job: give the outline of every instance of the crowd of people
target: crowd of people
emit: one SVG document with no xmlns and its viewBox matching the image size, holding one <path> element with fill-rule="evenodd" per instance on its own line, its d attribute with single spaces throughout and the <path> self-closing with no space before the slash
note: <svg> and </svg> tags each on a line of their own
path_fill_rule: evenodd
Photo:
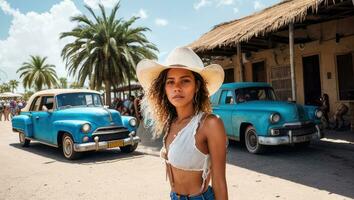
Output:
<svg viewBox="0 0 354 200">
<path fill-rule="evenodd" d="M 112 109 L 114 109 L 120 112 L 121 115 L 133 116 L 139 120 L 143 119 L 142 118 L 141 109 L 140 103 L 143 96 L 144 95 L 139 95 L 136 97 L 132 95 L 127 98 L 128 99 L 115 98 L 110 107 Z"/>
<path fill-rule="evenodd" d="M 6 98 L 8 99 L 1 99 L 0 102 L 0 121 L 4 120 L 5 121 L 10 121 L 10 119 L 14 116 L 19 114 L 21 109 L 25 107 L 26 105 L 26 101 L 19 99 L 11 98 L 13 99 Z"/>
</svg>

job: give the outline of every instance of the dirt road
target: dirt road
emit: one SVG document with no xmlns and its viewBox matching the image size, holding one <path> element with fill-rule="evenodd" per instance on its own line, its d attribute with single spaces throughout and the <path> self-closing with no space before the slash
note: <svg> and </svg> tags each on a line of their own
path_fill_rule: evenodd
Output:
<svg viewBox="0 0 354 200">
<path fill-rule="evenodd" d="M 164 167 L 163 162 L 158 156 L 158 151 L 161 145 L 161 141 L 151 141 L 149 135 L 141 129 L 137 133 L 144 139 L 137 151 L 129 155 L 123 154 L 117 149 L 85 154 L 79 161 L 66 161 L 59 150 L 37 143 L 31 143 L 30 148 L 23 148 L 18 143 L 18 135 L 13 133 L 9 122 L 2 122 L 0 124 L 0 199 L 79 199 L 160 200 L 169 198 L 169 186 L 165 179 Z M 300 150 L 289 147 L 274 148 L 264 156 L 252 155 L 246 152 L 245 148 L 236 143 L 232 143 L 229 148 L 227 170 L 227 178 L 229 195 L 231 200 L 279 199 L 295 200 L 308 199 L 324 200 L 331 199 L 354 199 L 354 143 L 346 141 L 336 141 L 329 139 L 312 144 L 308 149 Z"/>
</svg>

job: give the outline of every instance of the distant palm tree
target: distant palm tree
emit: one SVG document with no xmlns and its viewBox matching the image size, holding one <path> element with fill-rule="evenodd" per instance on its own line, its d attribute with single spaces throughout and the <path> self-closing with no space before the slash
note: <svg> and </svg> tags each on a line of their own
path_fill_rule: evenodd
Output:
<svg viewBox="0 0 354 200">
<path fill-rule="evenodd" d="M 4 83 L 0 85 L 0 93 L 9 92 L 11 91 L 11 88 L 9 84 L 8 83 Z"/>
<path fill-rule="evenodd" d="M 68 88 L 67 78 L 63 77 L 61 77 L 60 79 L 59 77 L 60 87 L 60 88 L 64 88 L 64 89 Z"/>
<path fill-rule="evenodd" d="M 70 84 L 70 88 L 75 89 L 79 89 L 84 87 L 82 86 L 77 82 L 73 82 Z"/>
<path fill-rule="evenodd" d="M 14 93 L 14 90 L 18 87 L 19 83 L 19 81 L 15 80 L 10 80 L 9 83 L 8 83 L 11 89 L 12 93 Z"/>
<path fill-rule="evenodd" d="M 154 44 L 150 43 L 143 33 L 150 30 L 145 27 L 139 27 L 131 28 L 132 24 L 139 18 L 133 17 L 127 21 L 120 19 L 116 19 L 116 14 L 119 7 L 119 2 L 113 8 L 109 16 L 107 16 L 104 7 L 100 5 L 101 16 L 97 16 L 90 7 L 85 6 L 92 16 L 94 20 L 89 19 L 86 15 L 75 16 L 71 20 L 78 23 L 78 26 L 71 31 L 62 33 L 60 38 L 71 37 L 76 38 L 73 42 L 66 45 L 63 49 L 61 55 L 66 62 L 66 66 L 70 75 L 77 76 L 77 81 L 81 86 L 88 78 L 91 89 L 101 90 L 105 85 L 106 100 L 106 104 L 110 104 L 111 100 L 111 90 L 112 86 L 115 88 L 122 84 L 136 78 L 135 68 L 138 61 L 144 58 L 157 59 L 155 52 L 158 51 Z"/>
<path fill-rule="evenodd" d="M 58 79 L 55 69 L 55 65 L 46 64 L 45 62 L 47 58 L 47 57 L 34 56 L 30 56 L 31 58 L 29 62 L 25 62 L 21 65 L 23 66 L 17 70 L 17 73 L 21 73 L 19 78 L 23 78 L 23 84 L 24 88 L 28 88 L 35 87 L 35 90 L 41 90 L 45 86 L 49 88 L 51 88 L 58 85 L 57 79 Z"/>
</svg>

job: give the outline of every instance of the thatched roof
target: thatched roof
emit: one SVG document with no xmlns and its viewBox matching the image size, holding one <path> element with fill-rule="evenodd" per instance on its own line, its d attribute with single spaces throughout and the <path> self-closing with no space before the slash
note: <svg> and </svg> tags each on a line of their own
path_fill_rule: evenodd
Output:
<svg viewBox="0 0 354 200">
<path fill-rule="evenodd" d="M 285 0 L 271 7 L 265 9 L 252 15 L 239 19 L 217 25 L 211 31 L 204 34 L 197 40 L 188 46 L 198 52 L 209 50 L 219 47 L 228 46 L 233 46 L 237 43 L 248 41 L 250 38 L 255 37 L 278 30 L 286 26 L 291 22 L 300 22 L 304 20 L 309 10 L 316 14 L 319 4 L 328 4 L 328 0 Z M 331 0 L 331 3 L 335 4 L 335 0 Z"/>
</svg>

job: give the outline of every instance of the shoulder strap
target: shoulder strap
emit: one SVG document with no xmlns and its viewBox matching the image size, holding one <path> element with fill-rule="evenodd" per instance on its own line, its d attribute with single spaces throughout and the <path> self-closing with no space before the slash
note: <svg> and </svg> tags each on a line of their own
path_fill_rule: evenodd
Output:
<svg viewBox="0 0 354 200">
<path fill-rule="evenodd" d="M 197 132 L 203 125 L 206 120 L 209 116 L 213 115 L 215 114 L 209 113 L 203 113 L 202 116 L 199 121 L 198 124 L 196 131 Z"/>
</svg>

